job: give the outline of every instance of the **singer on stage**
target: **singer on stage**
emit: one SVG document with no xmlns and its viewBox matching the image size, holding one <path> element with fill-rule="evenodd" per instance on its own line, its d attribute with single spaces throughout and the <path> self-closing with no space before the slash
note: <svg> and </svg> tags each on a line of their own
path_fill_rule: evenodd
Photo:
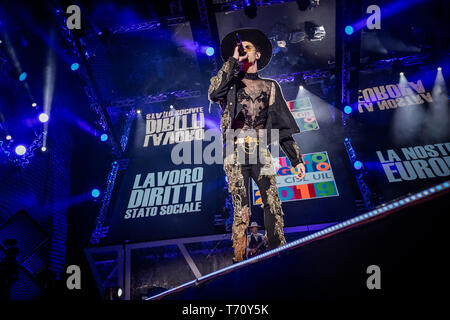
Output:
<svg viewBox="0 0 450 320">
<path fill-rule="evenodd" d="M 232 229 L 232 237 L 234 252 L 233 262 L 243 261 L 246 250 L 247 239 L 246 232 L 250 218 L 249 181 L 250 177 L 254 180 L 260 191 L 264 213 L 264 221 L 269 250 L 285 244 L 283 213 L 276 183 L 276 176 L 268 146 L 275 141 L 270 133 L 276 131 L 279 144 L 293 166 L 297 171 L 297 179 L 304 179 L 305 169 L 300 149 L 291 135 L 301 132 L 285 101 L 279 84 L 273 79 L 262 78 L 257 74 L 270 62 L 272 55 L 272 45 L 264 33 L 256 29 L 238 29 L 225 36 L 221 43 L 221 55 L 224 63 L 216 76 L 212 77 L 209 89 L 209 100 L 220 104 L 222 108 L 221 127 L 224 146 L 224 170 L 228 179 L 229 191 L 233 197 L 234 217 Z M 233 152 L 227 152 L 228 148 L 231 144 Z M 266 138 L 262 144 L 263 132 Z M 230 131 L 240 133 L 230 135 Z M 258 161 L 249 161 L 255 157 Z"/>
</svg>

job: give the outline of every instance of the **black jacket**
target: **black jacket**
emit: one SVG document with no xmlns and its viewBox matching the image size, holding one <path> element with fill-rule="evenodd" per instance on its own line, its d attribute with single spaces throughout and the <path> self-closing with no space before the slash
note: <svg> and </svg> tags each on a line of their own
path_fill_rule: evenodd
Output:
<svg viewBox="0 0 450 320">
<path fill-rule="evenodd" d="M 272 129 L 279 129 L 279 139 L 280 145 L 294 167 L 299 163 L 303 162 L 300 149 L 291 135 L 301 132 L 283 96 L 280 86 L 275 80 L 266 78 L 262 80 L 273 82 L 274 92 L 273 103 L 269 107 L 267 119 L 264 129 L 268 132 Z M 236 83 L 239 79 L 237 75 L 240 69 L 236 59 L 230 57 L 218 72 L 217 75 L 211 78 L 208 94 L 210 102 L 216 102 L 220 104 L 222 108 L 221 128 L 223 132 L 227 129 L 231 129 L 231 124 L 241 110 L 241 105 L 237 104 L 236 93 Z M 273 142 L 268 134 L 268 145 Z"/>
</svg>

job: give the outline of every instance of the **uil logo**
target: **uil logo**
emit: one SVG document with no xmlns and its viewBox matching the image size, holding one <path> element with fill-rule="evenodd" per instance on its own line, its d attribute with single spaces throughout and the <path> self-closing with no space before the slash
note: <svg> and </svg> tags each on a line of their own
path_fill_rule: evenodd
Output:
<svg viewBox="0 0 450 320">
<path fill-rule="evenodd" d="M 66 25 L 69 30 L 77 29 L 81 29 L 81 11 L 79 6 L 75 5 L 69 5 L 71 6 L 67 7 L 66 13 L 71 15 L 67 18 L 66 23 Z"/>
</svg>

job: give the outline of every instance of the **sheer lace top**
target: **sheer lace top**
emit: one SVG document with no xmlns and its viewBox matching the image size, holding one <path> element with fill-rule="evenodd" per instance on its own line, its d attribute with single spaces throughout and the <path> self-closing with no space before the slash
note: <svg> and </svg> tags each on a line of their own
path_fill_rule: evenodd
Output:
<svg viewBox="0 0 450 320">
<path fill-rule="evenodd" d="M 268 114 L 268 109 L 270 102 L 270 98 L 272 90 L 272 83 L 271 81 L 259 78 L 258 73 L 242 73 L 239 74 L 240 81 L 236 83 L 237 97 L 237 104 L 242 106 L 241 112 L 236 117 L 232 124 L 232 128 L 235 129 L 240 128 L 247 129 L 251 128 L 256 129 L 264 128 Z"/>
</svg>

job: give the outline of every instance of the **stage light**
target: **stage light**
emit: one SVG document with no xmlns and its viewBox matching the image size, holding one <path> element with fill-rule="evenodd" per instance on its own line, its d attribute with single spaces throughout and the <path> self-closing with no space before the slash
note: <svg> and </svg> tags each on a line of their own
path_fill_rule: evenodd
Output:
<svg viewBox="0 0 450 320">
<path fill-rule="evenodd" d="M 49 118 L 49 116 L 45 113 L 41 113 L 39 116 L 39 120 L 43 123 L 44 123 L 48 122 Z"/>
<path fill-rule="evenodd" d="M 305 24 L 305 30 L 308 40 L 313 41 L 320 41 L 324 39 L 326 35 L 326 32 L 323 25 L 318 25 L 313 22 L 309 21 L 307 21 L 303 24 Z"/>
<path fill-rule="evenodd" d="M 105 288 L 104 295 L 104 300 L 121 300 L 123 295 L 123 289 L 119 287 L 107 287 L 109 288 Z"/>
<path fill-rule="evenodd" d="M 347 106 L 344 107 L 344 111 L 346 114 L 350 114 L 352 112 L 352 108 L 351 107 L 347 105 Z"/>
<path fill-rule="evenodd" d="M 105 134 L 102 134 L 100 138 L 102 142 L 103 141 L 104 142 L 108 140 L 108 135 L 104 133 Z"/>
<path fill-rule="evenodd" d="M 22 81 L 24 81 L 27 77 L 27 73 L 26 72 L 22 72 L 19 76 L 19 80 Z"/>
<path fill-rule="evenodd" d="M 100 196 L 100 191 L 97 189 L 93 189 L 91 192 L 92 197 L 96 198 Z"/>
<path fill-rule="evenodd" d="M 209 46 L 206 50 L 206 54 L 209 56 L 215 55 L 214 54 L 215 52 L 214 48 L 210 47 Z"/>
<path fill-rule="evenodd" d="M 141 110 L 139 109 L 137 109 L 136 112 L 137 114 L 141 114 Z"/>
<path fill-rule="evenodd" d="M 32 104 L 32 107 L 36 107 L 37 105 L 36 101 L 35 103 L 34 101 Z"/>
<path fill-rule="evenodd" d="M 170 105 L 170 109 L 173 109 L 175 107 L 172 105 Z"/>
<path fill-rule="evenodd" d="M 8 134 L 6 137 L 6 140 L 11 140 L 12 139 L 11 135 Z"/>
<path fill-rule="evenodd" d="M 348 138 L 343 139 L 347 142 L 348 140 L 349 142 L 349 138 Z"/>
<path fill-rule="evenodd" d="M 25 146 L 21 145 L 18 145 L 15 149 L 16 154 L 19 155 L 24 155 L 26 152 L 27 151 Z"/>
<path fill-rule="evenodd" d="M 362 167 L 362 162 L 357 160 L 358 161 L 355 161 L 353 165 L 355 166 L 353 167 L 357 170 L 360 170 Z"/>
<path fill-rule="evenodd" d="M 301 90 L 304 89 L 304 88 L 301 84 L 299 87 Z"/>
<path fill-rule="evenodd" d="M 256 17 L 257 13 L 257 8 L 255 0 L 245 0 L 243 1 L 244 9 L 244 14 L 250 18 L 252 19 Z"/>
<path fill-rule="evenodd" d="M 345 29 L 346 34 L 351 35 L 353 32 L 353 27 L 351 26 L 346 26 Z"/>
<path fill-rule="evenodd" d="M 41 151 L 45 152 L 47 149 L 44 145 L 41 149 Z"/>
<path fill-rule="evenodd" d="M 75 71 L 79 69 L 79 64 L 75 62 L 76 63 L 72 63 L 71 68 L 72 71 Z"/>
<path fill-rule="evenodd" d="M 437 68 L 438 71 L 442 71 L 442 68 L 440 67 Z"/>
</svg>

